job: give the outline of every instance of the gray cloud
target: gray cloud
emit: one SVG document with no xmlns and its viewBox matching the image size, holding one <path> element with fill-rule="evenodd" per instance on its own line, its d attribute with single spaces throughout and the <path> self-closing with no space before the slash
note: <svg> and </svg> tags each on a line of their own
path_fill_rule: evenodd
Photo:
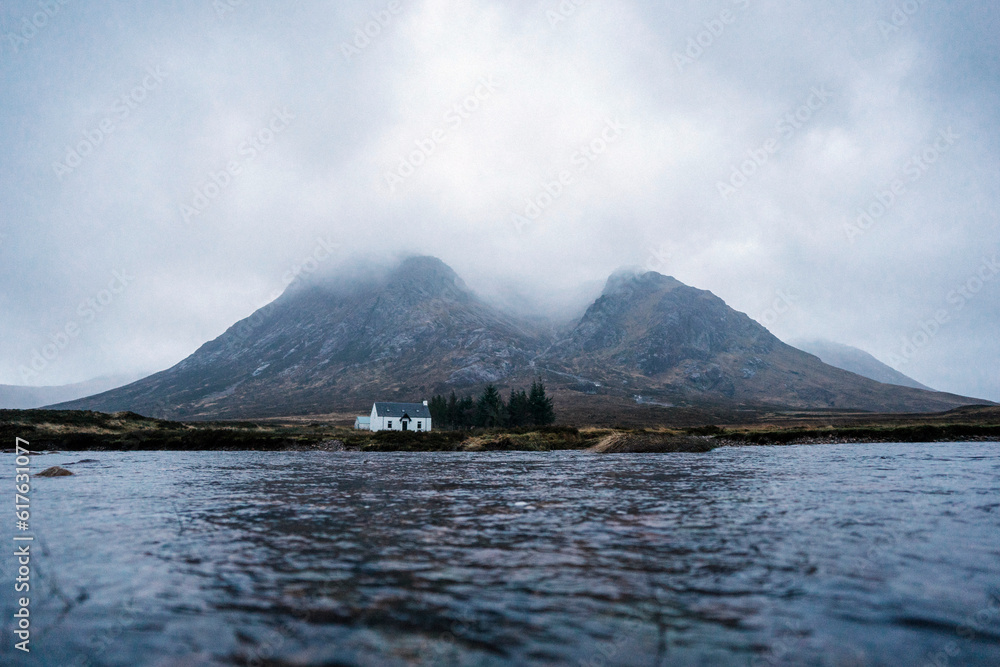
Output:
<svg viewBox="0 0 1000 667">
<path fill-rule="evenodd" d="M 1000 10 L 986 3 L 878 2 L 492 2 L 304 2 L 280 9 L 255 0 L 227 3 L 175 2 L 168 8 L 117 3 L 95 7 L 69 0 L 26 40 L 21 31 L 40 9 L 38 2 L 6 2 L 0 13 L 0 202 L 0 383 L 50 384 L 169 366 L 274 297 L 319 247 L 338 244 L 320 263 L 332 269 L 357 256 L 389 258 L 407 250 L 440 256 L 475 288 L 508 304 L 534 302 L 536 311 L 570 316 L 562 301 L 580 309 L 612 270 L 624 265 L 645 266 L 714 292 L 787 339 L 824 337 L 861 347 L 932 387 L 1000 400 L 999 275 L 968 284 L 1000 247 L 996 208 L 1000 188 L 997 36 Z M 912 170 L 941 131 L 959 138 Z M 58 352 L 32 377 L 20 373 L 49 344 Z M 386 175 L 398 172 L 403 161 L 413 169 L 391 189 Z M 948 317 L 929 336 L 923 327 L 943 309 Z M 525 225 L 515 219 L 540 202 L 545 208 Z M 601 136 L 610 121 L 623 129 L 611 142 Z M 55 167 L 75 151 L 80 159 L 68 172 Z M 111 291 L 115 271 L 134 277 Z M 279 132 L 271 128 L 276 109 L 287 117 Z M 865 211 L 873 222 L 851 234 Z"/>
</svg>

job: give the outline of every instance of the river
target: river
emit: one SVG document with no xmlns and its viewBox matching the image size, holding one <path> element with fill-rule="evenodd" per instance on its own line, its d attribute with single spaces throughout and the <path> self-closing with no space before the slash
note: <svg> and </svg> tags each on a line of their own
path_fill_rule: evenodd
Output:
<svg viewBox="0 0 1000 667">
<path fill-rule="evenodd" d="M 579 452 L 416 453 L 408 454 L 214 452 L 60 453 L 32 457 L 32 472 L 58 463 L 75 472 L 73 477 L 31 479 L 31 659 L 13 650 L 16 561 L 8 545 L 0 558 L 3 664 L 74 665 L 711 665 L 1000 665 L 1000 443 L 943 443 L 721 448 L 707 454 L 601 455 Z M 13 505 L 14 456 L 0 456 L 0 495 Z M 12 507 L 1 531 L 9 546 L 15 533 Z"/>
</svg>

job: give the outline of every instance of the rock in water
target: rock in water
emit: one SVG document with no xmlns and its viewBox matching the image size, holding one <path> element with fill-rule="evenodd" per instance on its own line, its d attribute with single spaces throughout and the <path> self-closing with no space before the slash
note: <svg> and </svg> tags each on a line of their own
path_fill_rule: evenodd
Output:
<svg viewBox="0 0 1000 667">
<path fill-rule="evenodd" d="M 36 477 L 50 477 L 69 476 L 75 474 L 64 468 L 58 466 L 54 466 L 36 474 Z"/>
</svg>

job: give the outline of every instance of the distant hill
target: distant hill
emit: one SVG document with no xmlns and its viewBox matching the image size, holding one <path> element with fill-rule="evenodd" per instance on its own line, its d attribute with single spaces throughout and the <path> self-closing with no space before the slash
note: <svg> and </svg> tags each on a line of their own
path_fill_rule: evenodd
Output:
<svg viewBox="0 0 1000 667">
<path fill-rule="evenodd" d="M 123 375 L 121 376 L 105 376 L 78 383 L 58 386 L 45 386 L 39 387 L 8 385 L 0 385 L 0 409 L 33 409 L 56 403 L 74 400 L 119 387 L 138 379 L 135 375 Z"/>
<path fill-rule="evenodd" d="M 172 368 L 112 391 L 58 405 L 62 409 L 127 410 L 156 417 L 198 419 L 320 414 L 348 410 L 368 410 L 373 400 L 421 400 L 438 393 L 479 391 L 486 383 L 523 387 L 540 375 L 564 406 L 582 405 L 585 419 L 624 405 L 699 407 L 709 405 L 868 410 L 887 412 L 932 412 L 988 401 L 885 384 L 822 363 L 817 357 L 787 345 L 744 314 L 734 311 L 716 296 L 657 273 L 618 272 L 609 279 L 602 294 L 579 319 L 554 331 L 535 322 L 506 315 L 471 292 L 453 270 L 434 257 L 413 257 L 386 271 L 297 285 Z"/>
<path fill-rule="evenodd" d="M 818 357 L 825 363 L 883 383 L 896 385 L 932 391 L 934 390 L 905 375 L 883 363 L 870 354 L 860 349 L 826 340 L 809 340 L 807 341 L 796 341 L 791 344 L 796 347 Z"/>
</svg>

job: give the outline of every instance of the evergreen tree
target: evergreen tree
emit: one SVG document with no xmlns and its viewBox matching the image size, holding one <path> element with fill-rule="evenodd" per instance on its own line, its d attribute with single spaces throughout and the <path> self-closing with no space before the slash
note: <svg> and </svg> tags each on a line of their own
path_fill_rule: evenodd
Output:
<svg viewBox="0 0 1000 667">
<path fill-rule="evenodd" d="M 512 388 L 507 405 L 507 422 L 510 427 L 519 427 L 531 424 L 531 416 L 528 396 L 524 390 L 516 391 Z"/>
<path fill-rule="evenodd" d="M 501 395 L 495 386 L 490 383 L 484 390 L 477 402 L 476 407 L 476 426 L 489 428 L 493 428 L 503 426 L 506 418 L 506 407 Z"/>
<path fill-rule="evenodd" d="M 458 401 L 455 393 L 453 389 L 447 401 L 446 416 L 446 422 L 451 429 L 458 429 L 462 427 L 462 421 L 460 413 L 459 415 Z"/>
<path fill-rule="evenodd" d="M 446 399 L 441 395 L 435 395 L 429 402 L 429 410 L 431 414 L 432 424 L 435 427 L 445 429 L 450 428 L 447 411 L 448 407 Z"/>
<path fill-rule="evenodd" d="M 535 425 L 540 426 L 551 424 L 555 421 L 555 416 L 551 397 L 547 397 L 542 383 L 539 379 L 538 381 L 533 382 L 528 399 L 529 409 L 532 421 Z"/>
<path fill-rule="evenodd" d="M 476 403 L 471 396 L 466 396 L 459 401 L 457 407 L 458 420 L 456 424 L 457 428 L 467 429 L 471 428 L 475 425 L 476 415 Z"/>
</svg>

